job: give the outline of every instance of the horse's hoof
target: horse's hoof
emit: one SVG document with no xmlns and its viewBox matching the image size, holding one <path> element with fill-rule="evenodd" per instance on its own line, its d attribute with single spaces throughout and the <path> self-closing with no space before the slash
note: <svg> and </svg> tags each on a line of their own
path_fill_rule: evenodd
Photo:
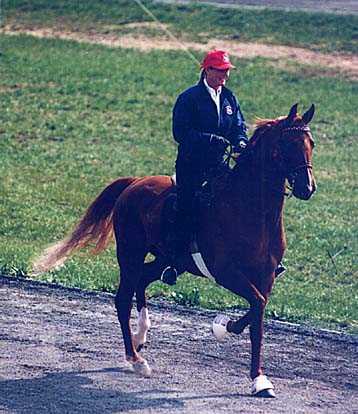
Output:
<svg viewBox="0 0 358 414">
<path fill-rule="evenodd" d="M 274 389 L 269 389 L 261 391 L 256 394 L 254 394 L 255 397 L 264 398 L 276 398 L 276 396 L 273 390 Z"/>
<path fill-rule="evenodd" d="M 137 361 L 132 363 L 133 369 L 135 373 L 143 377 L 147 378 L 151 377 L 152 373 L 152 370 L 146 360 L 142 359 L 144 360 Z"/>
<path fill-rule="evenodd" d="M 133 363 L 130 361 L 126 359 L 124 359 L 121 365 L 121 368 L 125 369 L 123 370 L 129 373 L 133 373 L 134 372 Z"/>
<path fill-rule="evenodd" d="M 228 332 L 227 329 L 227 324 L 230 320 L 230 318 L 224 315 L 218 314 L 215 318 L 212 325 L 212 331 L 214 335 L 218 341 L 223 341 Z"/>
<path fill-rule="evenodd" d="M 256 397 L 267 398 L 275 398 L 275 394 L 273 390 L 273 386 L 269 379 L 264 375 L 258 375 L 253 381 L 251 392 L 252 395 Z"/>
</svg>

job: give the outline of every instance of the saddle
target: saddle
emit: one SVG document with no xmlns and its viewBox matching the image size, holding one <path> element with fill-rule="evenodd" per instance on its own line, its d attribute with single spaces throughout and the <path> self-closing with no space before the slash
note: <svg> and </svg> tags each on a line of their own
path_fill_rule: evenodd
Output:
<svg viewBox="0 0 358 414">
<path fill-rule="evenodd" d="M 161 228 L 162 240 L 166 240 L 166 244 L 171 245 L 176 239 L 186 239 L 186 244 L 195 239 L 195 236 L 199 229 L 199 227 L 201 212 L 207 209 L 211 206 L 213 200 L 213 196 L 210 184 L 206 180 L 199 189 L 195 193 L 192 205 L 192 213 L 190 219 L 190 223 L 182 223 L 178 222 L 177 193 L 177 189 L 175 185 L 164 202 L 162 210 Z"/>
</svg>

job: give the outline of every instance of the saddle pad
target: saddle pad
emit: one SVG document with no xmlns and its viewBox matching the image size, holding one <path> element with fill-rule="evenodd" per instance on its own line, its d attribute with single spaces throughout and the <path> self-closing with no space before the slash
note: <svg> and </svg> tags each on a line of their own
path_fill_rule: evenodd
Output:
<svg viewBox="0 0 358 414">
<path fill-rule="evenodd" d="M 197 267 L 202 274 L 210 279 L 215 282 L 215 279 L 208 269 L 200 252 L 198 248 L 198 246 L 196 240 L 193 240 L 190 244 L 190 252 L 194 262 Z"/>
</svg>

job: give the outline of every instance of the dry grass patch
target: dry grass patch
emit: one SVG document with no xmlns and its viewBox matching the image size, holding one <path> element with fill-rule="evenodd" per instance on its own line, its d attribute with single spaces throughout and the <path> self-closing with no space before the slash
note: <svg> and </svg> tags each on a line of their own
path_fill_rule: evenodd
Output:
<svg viewBox="0 0 358 414">
<path fill-rule="evenodd" d="M 179 50 L 183 48 L 203 52 L 213 48 L 221 48 L 229 51 L 231 55 L 240 58 L 249 58 L 262 57 L 273 60 L 279 64 L 277 65 L 282 65 L 282 61 L 288 59 L 302 64 L 322 67 L 326 76 L 336 76 L 337 72 L 352 80 L 358 80 L 358 56 L 346 54 L 328 54 L 312 51 L 304 48 L 266 44 L 251 42 L 241 42 L 229 40 L 216 39 L 212 39 L 205 43 L 191 42 L 179 39 L 176 41 L 165 36 L 150 36 L 143 34 L 134 35 L 130 34 L 123 35 L 111 33 L 99 33 L 95 31 L 91 31 L 86 33 L 67 30 L 60 30 L 48 27 L 44 28 L 23 29 L 10 26 L 5 26 L 0 32 L 4 34 L 13 35 L 25 34 L 41 38 L 56 38 L 88 43 L 99 44 L 110 47 L 116 47 L 138 49 L 144 52 L 155 49 L 164 50 Z M 142 22 L 144 23 L 130 23 L 122 26 L 135 28 L 135 26 L 157 28 L 161 26 L 155 23 Z M 329 70 L 333 70 L 332 74 Z"/>
</svg>

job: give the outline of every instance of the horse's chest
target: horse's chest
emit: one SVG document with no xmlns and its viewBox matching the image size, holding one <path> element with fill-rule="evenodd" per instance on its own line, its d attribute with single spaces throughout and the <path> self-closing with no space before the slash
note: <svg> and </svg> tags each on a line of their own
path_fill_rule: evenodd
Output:
<svg viewBox="0 0 358 414">
<path fill-rule="evenodd" d="M 262 258 L 263 260 L 274 251 L 280 250 L 283 245 L 283 239 L 280 231 L 273 232 L 270 228 L 254 220 L 243 217 L 239 219 L 228 221 L 223 226 L 221 222 L 212 227 L 211 237 L 218 246 L 220 250 L 224 250 L 227 252 L 231 252 L 237 256 L 258 260 Z"/>
</svg>

